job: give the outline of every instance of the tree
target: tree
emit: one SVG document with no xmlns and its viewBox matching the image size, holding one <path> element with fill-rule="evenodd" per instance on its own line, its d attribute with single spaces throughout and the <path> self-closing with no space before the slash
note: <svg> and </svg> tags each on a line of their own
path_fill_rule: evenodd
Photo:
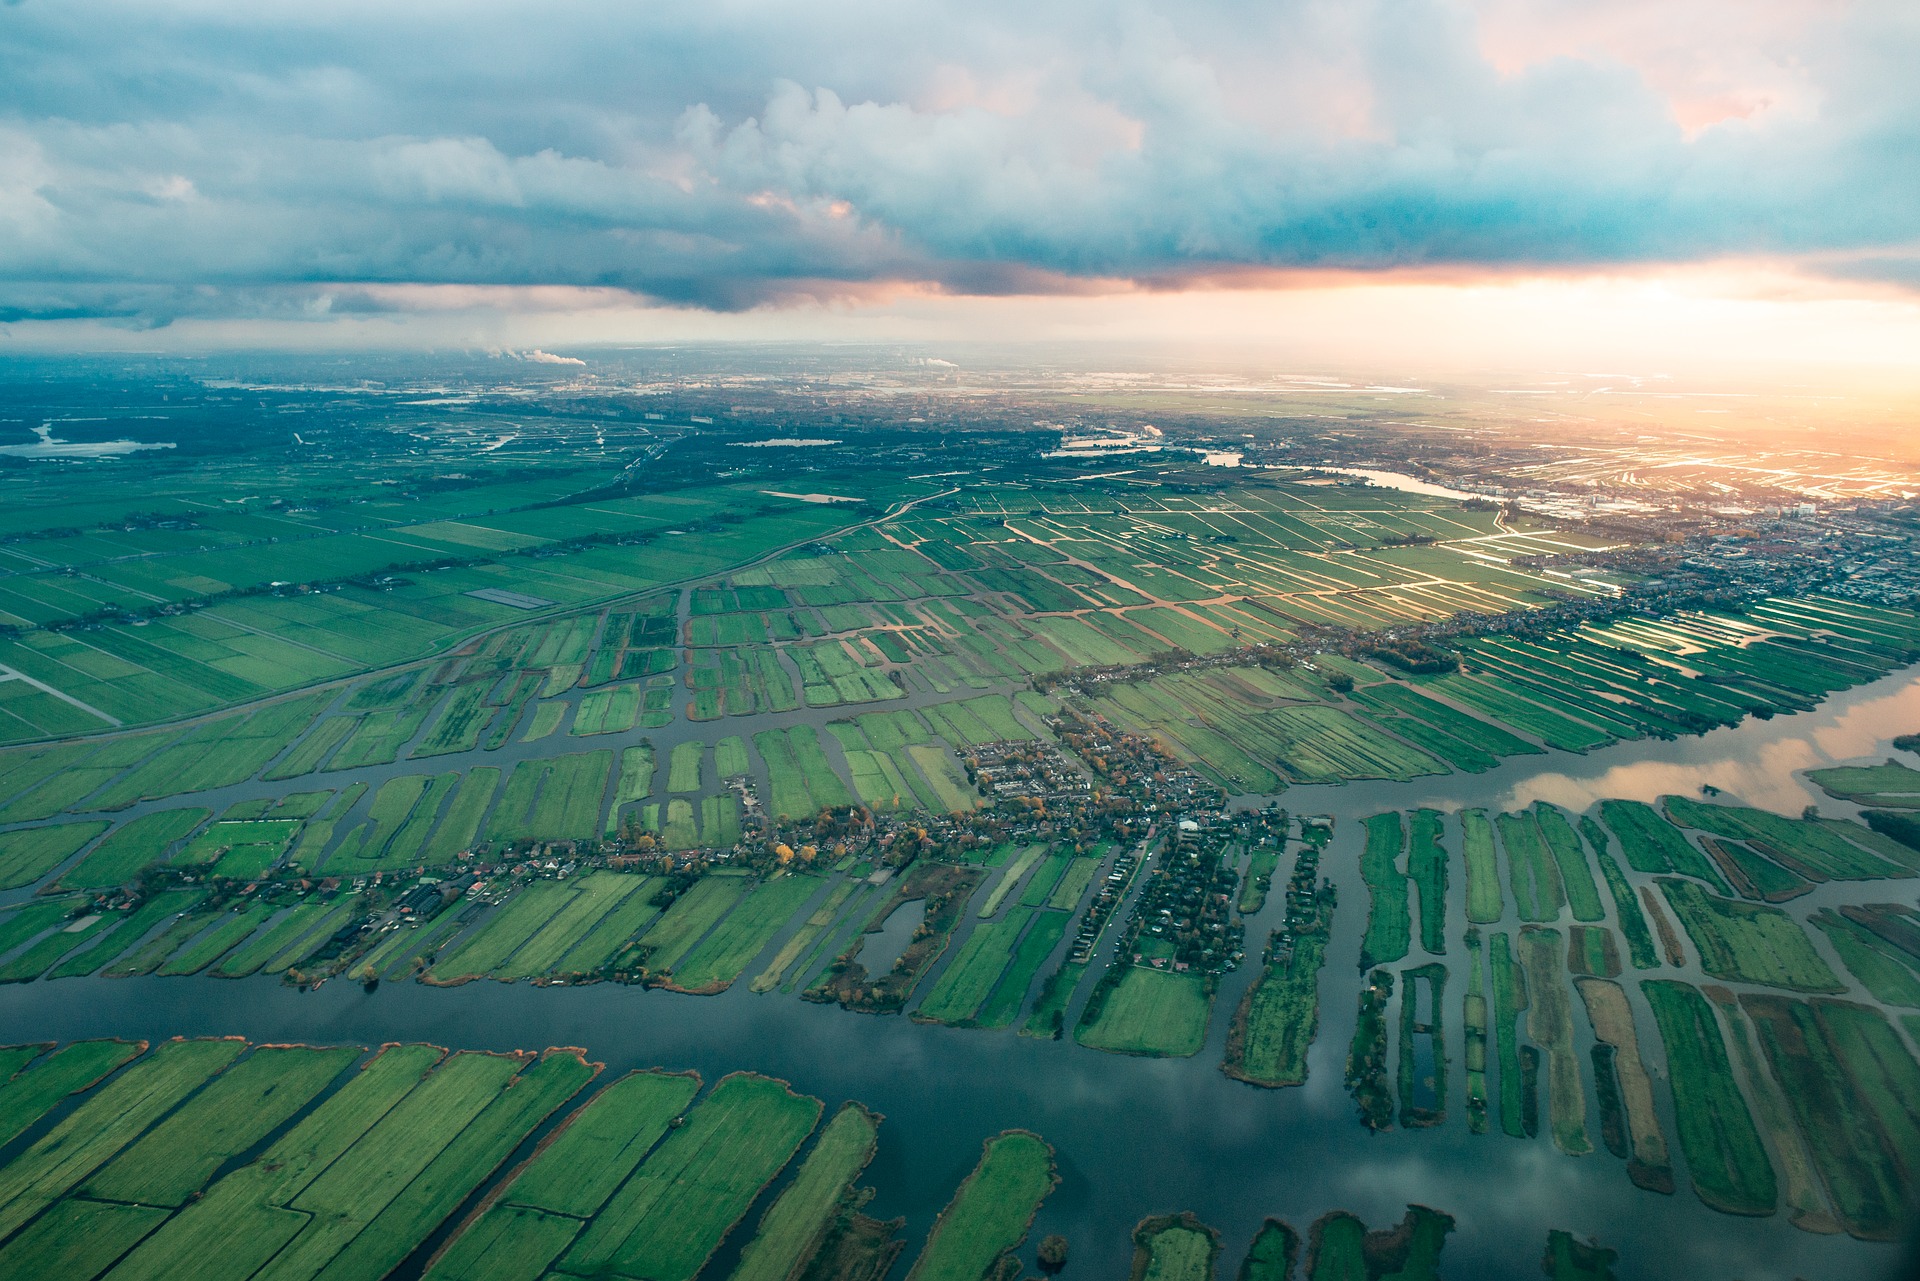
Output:
<svg viewBox="0 0 1920 1281">
<path fill-rule="evenodd" d="M 1058 1234 L 1051 1234 L 1043 1239 L 1038 1248 L 1038 1260 L 1041 1270 L 1050 1277 L 1062 1271 L 1068 1262 L 1068 1243 L 1065 1237 Z"/>
</svg>

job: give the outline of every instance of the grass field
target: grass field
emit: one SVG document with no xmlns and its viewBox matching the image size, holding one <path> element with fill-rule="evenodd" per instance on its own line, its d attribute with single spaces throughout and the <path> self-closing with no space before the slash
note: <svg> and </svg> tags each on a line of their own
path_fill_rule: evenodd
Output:
<svg viewBox="0 0 1920 1281">
<path fill-rule="evenodd" d="M 1301 1239 L 1292 1228 L 1281 1220 L 1267 1218 L 1254 1238 L 1237 1274 L 1237 1281 L 1292 1281 Z"/>
<path fill-rule="evenodd" d="M 1034 914 L 1033 909 L 1018 906 L 1003 918 L 978 924 L 912 1015 L 918 1021 L 943 1023 L 969 1027 L 1013 958 L 1018 941 Z M 1014 879 L 1010 872 L 1002 884 Z"/>
<path fill-rule="evenodd" d="M 1133 1232 L 1134 1253 L 1128 1281 L 1213 1281 L 1221 1243 L 1218 1232 L 1200 1222 L 1190 1212 L 1176 1216 L 1156 1216 L 1142 1221 Z"/>
<path fill-rule="evenodd" d="M 1529 996 L 1525 973 L 1515 963 L 1508 934 L 1494 933 L 1488 945 L 1492 980 L 1494 1033 L 1497 1056 L 1501 1123 L 1504 1133 L 1515 1138 L 1531 1137 L 1537 1123 L 1537 1099 L 1529 1094 L 1522 1068 L 1517 1021 L 1518 1014 L 1529 1007 Z"/>
<path fill-rule="evenodd" d="M 1632 963 L 1636 969 L 1654 969 L 1660 964 L 1649 927 L 1631 886 L 1610 852 L 1607 832 L 1590 814 L 1580 819 L 1580 830 L 1595 856 L 1614 904 L 1616 921 L 1626 938 Z"/>
<path fill-rule="evenodd" d="M 597 1213 L 690 1104 L 702 1084 L 696 1073 L 632 1072 L 605 1088 L 565 1121 L 549 1142 L 505 1188 L 502 1201 L 571 1217 L 576 1225 Z"/>
<path fill-rule="evenodd" d="M 1293 933 L 1291 945 L 1282 952 L 1270 941 L 1268 962 L 1243 997 L 1229 1030 L 1224 1069 L 1229 1076 L 1257 1085 L 1275 1087 L 1304 1084 L 1307 1078 L 1307 1054 L 1318 1031 L 1319 981 L 1333 909 L 1330 896 L 1318 895 L 1307 914 L 1289 913 L 1288 923 Z"/>
<path fill-rule="evenodd" d="M 1020 942 L 991 996 L 975 1015 L 976 1025 L 989 1028 L 1003 1028 L 1012 1024 L 1025 1004 L 1028 992 L 1043 965 L 1051 956 L 1064 936 L 1069 919 L 1065 913 L 1054 911 L 1036 911 L 1032 925 Z"/>
<path fill-rule="evenodd" d="M 704 993 L 718 992 L 731 985 L 821 887 L 821 878 L 791 874 L 777 877 L 755 887 L 709 935 L 674 966 L 672 986 L 679 990 Z"/>
<path fill-rule="evenodd" d="M 263 1046 L 221 1073 L 208 1086 L 87 1180 L 80 1191 L 93 1198 L 176 1208 L 201 1189 L 223 1162 L 247 1150 L 308 1104 L 360 1054 L 358 1050 Z"/>
<path fill-rule="evenodd" d="M 1410 944 L 1408 874 L 1400 869 L 1400 860 L 1406 846 L 1406 829 L 1399 812 L 1372 815 L 1365 821 L 1366 841 L 1361 858 L 1362 876 L 1369 890 L 1370 903 L 1360 963 L 1363 968 L 1372 968 L 1375 964 L 1398 961 L 1406 957 Z"/>
<path fill-rule="evenodd" d="M 1719 1025 L 1707 1000 L 1693 986 L 1673 980 L 1644 980 L 1641 985 L 1661 1033 L 1675 1105 L 1680 1141 L 1696 1193 L 1705 1204 L 1731 1214 L 1763 1215 L 1773 1213 L 1778 1198 L 1774 1171 L 1729 1062 Z"/>
<path fill-rule="evenodd" d="M 1581 839 L 1562 810 L 1543 802 L 1536 802 L 1532 809 L 1534 819 L 1559 871 L 1566 898 L 1575 920 L 1585 922 L 1603 921 L 1606 914 Z"/>
<path fill-rule="evenodd" d="M 769 770 L 771 789 L 768 806 L 772 813 L 783 818 L 804 819 L 824 807 L 853 804 L 853 798 L 829 763 L 812 727 L 802 725 L 786 731 L 770 730 L 754 734 L 755 746 Z"/>
<path fill-rule="evenodd" d="M 523 840 L 590 840 L 602 834 L 600 817 L 613 754 L 605 750 L 560 756 L 547 760 L 527 760 L 517 764 L 497 800 L 484 832 L 487 840 L 508 843 Z"/>
<path fill-rule="evenodd" d="M 646 1276 L 651 1281 L 690 1281 L 762 1190 L 778 1174 L 819 1121 L 820 1101 L 794 1093 L 781 1082 L 743 1073 L 724 1078 L 608 1201 L 562 1259 L 561 1269 L 590 1275 L 599 1272 Z"/>
<path fill-rule="evenodd" d="M 829 1121 L 793 1179 L 762 1217 L 756 1234 L 743 1251 L 730 1281 L 786 1281 L 811 1259 L 858 1178 L 876 1151 L 879 1117 L 856 1103 L 848 1103 Z"/>
<path fill-rule="evenodd" d="M 1752 808 L 1710 804 L 1674 796 L 1663 799 L 1667 812 L 1677 822 L 1729 840 L 1741 841 L 1797 876 L 1810 880 L 1858 880 L 1911 878 L 1920 867 L 1920 853 L 1858 824 L 1819 819 L 1793 819 Z"/>
<path fill-rule="evenodd" d="M 1488 1007 L 1486 995 L 1484 945 L 1478 929 L 1470 926 L 1464 938 L 1468 969 L 1467 986 L 1463 1003 L 1464 1057 L 1467 1120 L 1470 1134 L 1484 1134 L 1488 1131 L 1487 1060 Z"/>
<path fill-rule="evenodd" d="M 243 1042 L 224 1040 L 170 1041 L 120 1074 L 0 1169 L 0 1235 L 9 1234 L 70 1190 L 238 1056 L 245 1047 Z"/>
<path fill-rule="evenodd" d="M 752 883 L 743 877 L 710 876 L 700 880 L 682 894 L 647 931 L 640 940 L 647 953 L 647 967 L 656 973 L 672 969 L 747 893 Z"/>
<path fill-rule="evenodd" d="M 1505 894 L 1499 876 L 1493 826 L 1484 810 L 1463 810 L 1460 816 L 1467 884 L 1468 921 L 1477 924 L 1498 924 L 1505 913 Z"/>
<path fill-rule="evenodd" d="M 1795 919 L 1777 908 L 1714 897 L 1690 881 L 1664 877 L 1658 882 L 1671 908 L 1699 952 L 1702 969 L 1714 978 L 1755 983 L 1804 992 L 1837 992 L 1845 990 Z"/>
<path fill-rule="evenodd" d="M 115 1040 L 73 1042 L 34 1060 L 40 1046 L 16 1047 L 8 1052 L 15 1069 L 0 1085 L 0 1144 L 10 1143 L 63 1099 L 88 1089 L 145 1050 L 147 1043 Z M 21 1068 L 20 1064 L 32 1059 L 31 1065 Z"/>
<path fill-rule="evenodd" d="M 1019 1130 L 1005 1132 L 986 1143 L 981 1159 L 936 1220 L 928 1241 L 908 1274 L 908 1281 L 979 1281 L 1005 1253 L 1021 1244 L 1040 1205 L 1057 1183 L 1052 1150 L 1035 1134 Z"/>
<path fill-rule="evenodd" d="M 484 1176 L 498 1168 L 535 1127 L 588 1083 L 597 1071 L 573 1051 L 550 1051 L 523 1069 L 420 1172 L 369 1218 L 368 1208 L 355 1207 L 365 1226 L 316 1274 L 323 1281 L 368 1281 L 389 1274 L 434 1229 L 464 1202 Z"/>
<path fill-rule="evenodd" d="M 1418 894 L 1421 947 L 1429 955 L 1444 955 L 1446 950 L 1449 857 L 1442 840 L 1443 824 L 1440 812 L 1421 808 L 1411 813 L 1408 877 Z"/>
<path fill-rule="evenodd" d="M 1702 879 L 1723 895 L 1731 892 L 1712 864 L 1651 806 L 1636 801 L 1606 800 L 1600 803 L 1600 818 L 1620 842 L 1629 866 L 1638 872 L 1652 874 L 1673 872 Z"/>
<path fill-rule="evenodd" d="M 1501 846 L 1506 858 L 1510 881 L 1520 920 L 1524 922 L 1550 922 L 1556 920 L 1565 905 L 1565 892 L 1558 868 L 1531 814 L 1500 814 L 1496 820 Z"/>
<path fill-rule="evenodd" d="M 1529 1036 L 1546 1054 L 1550 1129 L 1557 1148 L 1570 1155 L 1583 1155 L 1593 1151 L 1585 1124 L 1586 1098 L 1573 1038 L 1574 1032 L 1567 982 L 1562 959 L 1562 938 L 1558 930 L 1524 927 L 1519 938 L 1519 958 L 1527 973 L 1530 1002 L 1527 1023 Z"/>
<path fill-rule="evenodd" d="M 540 931 L 556 913 L 576 897 L 574 886 L 566 882 L 543 880 L 528 883 L 457 942 L 436 957 L 428 978 L 434 982 L 449 983 L 490 975 L 508 964 L 509 958 Z"/>
<path fill-rule="evenodd" d="M 1315 1262 L 1309 1281 L 1325 1278 L 1372 1278 L 1379 1275 L 1369 1261 L 1386 1256 L 1402 1262 L 1392 1275 L 1410 1281 L 1436 1281 L 1441 1276 L 1439 1258 L 1447 1236 L 1455 1227 L 1452 1217 L 1421 1205 L 1410 1205 L 1401 1223 L 1395 1229 L 1368 1232 L 1363 1222 L 1352 1214 L 1337 1210 L 1314 1222 L 1309 1231 L 1308 1257 Z"/>
<path fill-rule="evenodd" d="M 162 861 L 168 849 L 210 816 L 210 811 L 201 807 L 158 811 L 133 819 L 107 836 L 78 863 L 60 878 L 58 884 L 64 888 L 108 888 L 129 883 L 146 867 Z"/>
<path fill-rule="evenodd" d="M 1865 1093 L 1837 1052 L 1837 1046 L 1811 1005 L 1781 997 L 1746 994 L 1740 1002 L 1756 1028 L 1765 1058 L 1779 1081 L 1844 1230 L 1865 1240 L 1894 1240 L 1901 1235 L 1911 1190 L 1902 1169 L 1915 1149 L 1896 1145 L 1913 1139 L 1910 1120 L 1900 1131 L 1889 1136 Z M 1893 1051 L 1906 1061 L 1909 1088 L 1916 1074 L 1911 1058 L 1894 1037 Z M 1904 1100 L 1894 1106 L 1904 1114 Z"/>
<path fill-rule="evenodd" d="M 1587 977 L 1574 980 L 1598 1041 L 1614 1050 L 1612 1064 L 1627 1133 L 1627 1150 L 1615 1154 L 1629 1156 L 1628 1174 L 1636 1186 L 1671 1194 L 1674 1185 L 1667 1142 L 1655 1103 L 1651 1080 L 1642 1058 L 1631 1008 L 1619 983 Z"/>
<path fill-rule="evenodd" d="M 571 894 L 550 899 L 552 911 L 520 945 L 490 970 L 495 978 L 533 978 L 560 971 L 563 959 L 571 955 L 605 919 L 626 920 L 626 904 L 634 894 L 643 892 L 651 883 L 648 878 L 607 871 L 593 871 L 561 883 Z M 529 907 L 529 919 L 537 920 L 536 909 Z M 541 903 L 538 910 L 545 910 L 550 903 Z"/>
<path fill-rule="evenodd" d="M 1728 1027 L 1732 1055 L 1747 1083 L 1756 1122 L 1769 1141 L 1776 1168 L 1782 1205 L 1794 1226 L 1827 1236 L 1845 1230 L 1830 1208 L 1820 1177 L 1793 1117 L 1793 1110 L 1780 1087 L 1780 1079 L 1765 1068 L 1755 1042 L 1754 1019 L 1741 1009 L 1739 998 L 1727 988 L 1713 987 L 1706 992 Z"/>
<path fill-rule="evenodd" d="M 1189 1057 L 1203 1047 L 1211 1014 L 1213 996 L 1205 979 L 1197 974 L 1169 972 L 1118 962 L 1115 967 L 1122 971 L 1116 981 L 1103 980 L 1104 998 L 1097 989 L 1073 1035 L 1080 1044 L 1110 1052 L 1156 1057 Z"/>
<path fill-rule="evenodd" d="M 1034 844 L 1022 848 L 1008 863 L 1000 879 L 979 908 L 978 915 L 982 917 L 992 917 L 1019 882 L 1040 859 L 1047 850 L 1046 844 Z"/>
<path fill-rule="evenodd" d="M 667 790 L 671 792 L 698 792 L 702 785 L 702 765 L 705 753 L 705 743 L 693 740 L 674 745 L 671 753 Z"/>
<path fill-rule="evenodd" d="M 0 890 L 16 889 L 39 880 L 108 829 L 109 823 L 102 821 L 89 821 L 19 829 L 0 834 Z"/>
</svg>

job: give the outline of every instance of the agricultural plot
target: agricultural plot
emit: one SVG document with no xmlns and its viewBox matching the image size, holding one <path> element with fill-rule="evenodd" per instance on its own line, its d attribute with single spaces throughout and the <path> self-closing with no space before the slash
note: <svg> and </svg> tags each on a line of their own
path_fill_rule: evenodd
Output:
<svg viewBox="0 0 1920 1281">
<path fill-rule="evenodd" d="M 613 753 L 605 750 L 520 762 L 509 777 L 496 802 L 485 829 L 486 839 L 504 843 L 526 840 L 590 840 L 601 834 L 601 816 Z"/>
<path fill-rule="evenodd" d="M 1468 920 L 1475 924 L 1498 924 L 1505 915 L 1505 894 L 1499 875 L 1493 825 L 1485 811 L 1470 809 L 1462 812 L 1460 816 L 1467 883 Z"/>
<path fill-rule="evenodd" d="M 1522 928 L 1518 951 L 1526 972 L 1530 1001 L 1527 1025 L 1530 1038 L 1546 1053 L 1548 1105 L 1554 1144 L 1568 1155 L 1583 1155 L 1593 1150 L 1585 1127 L 1585 1092 L 1573 1043 L 1573 1026 L 1566 979 L 1562 966 L 1561 935 L 1553 929 Z"/>
<path fill-rule="evenodd" d="M 720 922 L 713 932 L 674 966 L 670 985 L 678 990 L 705 994 L 721 991 L 737 980 L 749 965 L 823 885 L 818 877 L 791 874 L 776 877 L 756 887 Z"/>
<path fill-rule="evenodd" d="M 210 816 L 210 811 L 201 807 L 159 811 L 136 818 L 116 830 L 97 845 L 76 865 L 60 877 L 58 884 L 61 888 L 103 889 L 130 883 L 145 868 L 163 861 L 168 850 Z"/>
<path fill-rule="evenodd" d="M 1749 993 L 1740 1004 L 1753 1021 L 1767 1061 L 1779 1081 L 1841 1223 L 1849 1234 L 1867 1240 L 1896 1240 L 1906 1229 L 1914 1186 L 1910 1160 L 1920 1128 L 1910 1091 L 1920 1084 L 1920 1069 L 1883 1016 L 1866 1007 L 1832 1002 L 1813 1004 Z"/>
<path fill-rule="evenodd" d="M 1023 1241 L 1040 1205 L 1058 1182 L 1051 1148 L 1035 1134 L 1014 1129 L 988 1141 L 979 1162 L 938 1217 L 926 1244 L 908 1274 L 909 1281 L 975 1281 Z"/>
<path fill-rule="evenodd" d="M 872 1159 L 876 1149 L 879 1118 L 857 1103 L 848 1103 L 828 1123 L 792 1181 L 768 1209 L 751 1241 L 743 1251 L 732 1281 L 785 1281 L 815 1257 L 840 1208 L 853 1194 L 854 1182 Z"/>
<path fill-rule="evenodd" d="M 807 818 L 825 807 L 852 805 L 853 799 L 826 756 L 812 727 L 801 725 L 788 730 L 768 730 L 754 735 L 755 746 L 769 770 L 771 785 L 770 810 L 779 817 L 796 819 Z"/>
<path fill-rule="evenodd" d="M 1119 973 L 1095 988 L 1074 1034 L 1079 1044 L 1109 1052 L 1154 1057 L 1188 1057 L 1198 1052 L 1204 1044 L 1212 1009 L 1213 995 L 1209 981 L 1201 975 L 1166 971 L 1128 964 L 1115 964 Z"/>
<path fill-rule="evenodd" d="M 108 829 L 110 823 L 95 821 L 59 824 L 46 827 L 18 829 L 0 834 L 0 889 L 16 889 L 41 879 Z"/>
<path fill-rule="evenodd" d="M 1017 1017 L 1033 979 L 1063 937 L 1068 917 L 1060 912 L 1022 904 L 1001 918 L 978 925 L 913 1014 L 914 1020 L 966 1027 L 1006 1027 Z M 1000 884 L 1007 886 L 1018 879 L 1015 868 L 1010 868 Z"/>
<path fill-rule="evenodd" d="M 1289 890 L 1285 931 L 1275 933 L 1268 942 L 1263 970 L 1244 995 L 1229 1028 L 1223 1072 L 1236 1079 L 1267 1087 L 1304 1084 L 1307 1076 L 1307 1053 L 1318 1031 L 1319 980 L 1334 909 L 1334 895 L 1330 887 L 1313 885 L 1317 866 L 1297 870 Z"/>
<path fill-rule="evenodd" d="M 1671 908 L 1699 952 L 1702 969 L 1714 977 L 1732 981 L 1755 983 L 1804 992 L 1838 992 L 1844 989 L 1795 919 L 1777 908 L 1718 898 L 1689 881 L 1663 877 L 1659 883 Z"/>
<path fill-rule="evenodd" d="M 1730 840 L 1740 841 L 1800 878 L 1817 881 L 1911 878 L 1920 867 L 1920 853 L 1860 825 L 1829 820 L 1791 819 L 1757 809 L 1706 804 L 1681 797 L 1666 797 L 1663 804 L 1675 822 Z"/>
<path fill-rule="evenodd" d="M 602 1274 L 644 1275 L 657 1281 L 691 1281 L 761 1190 L 778 1175 L 816 1125 L 822 1109 L 820 1101 L 793 1093 L 782 1083 L 746 1073 L 723 1078 L 600 1209 L 559 1261 L 559 1270 L 590 1276 Z"/>
<path fill-rule="evenodd" d="M 1709 1206 L 1733 1214 L 1765 1215 L 1773 1212 L 1778 1198 L 1774 1169 L 1755 1127 L 1727 1055 L 1719 1024 L 1708 1001 L 1691 985 L 1670 980 L 1646 980 L 1641 984 L 1664 1043 L 1680 1138 L 1696 1195 Z"/>
<path fill-rule="evenodd" d="M 1134 1253 L 1128 1281 L 1212 1281 L 1221 1247 L 1220 1234 L 1188 1212 L 1175 1216 L 1153 1216 L 1138 1223 L 1133 1233 Z"/>
<path fill-rule="evenodd" d="M 444 1053 L 428 1046 L 388 1046 L 260 1153 L 257 1159 L 224 1175 L 121 1260 L 112 1275 L 121 1278 L 177 1275 L 184 1266 L 203 1276 L 383 1276 L 497 1167 L 529 1131 L 590 1079 L 593 1070 L 572 1053 L 508 1056 Z M 196 1131 L 180 1127 L 177 1144 L 194 1147 L 202 1168 L 218 1165 L 218 1146 L 209 1150 Z M 210 1135 L 230 1147 L 235 1139 L 216 1129 Z M 234 1124 L 259 1128 L 259 1122 L 236 1117 Z M 148 1140 L 170 1133 L 162 1126 Z"/>
<path fill-rule="evenodd" d="M 669 971 L 725 917 L 753 887 L 745 877 L 708 876 L 700 880 L 680 895 L 641 939 L 648 968 L 655 972 Z"/>
<path fill-rule="evenodd" d="M 1411 935 L 1407 875 L 1399 866 L 1406 847 L 1406 829 L 1399 813 L 1376 814 L 1366 820 L 1366 841 L 1361 860 L 1362 876 L 1369 890 L 1370 903 L 1366 931 L 1362 945 L 1361 965 L 1368 970 L 1378 963 L 1399 961 L 1407 955 Z"/>
<path fill-rule="evenodd" d="M 1510 882 L 1520 919 L 1524 922 L 1550 922 L 1557 919 L 1565 905 L 1565 888 L 1558 868 L 1537 825 L 1530 814 L 1499 814 L 1495 822 L 1506 859 Z"/>
</svg>

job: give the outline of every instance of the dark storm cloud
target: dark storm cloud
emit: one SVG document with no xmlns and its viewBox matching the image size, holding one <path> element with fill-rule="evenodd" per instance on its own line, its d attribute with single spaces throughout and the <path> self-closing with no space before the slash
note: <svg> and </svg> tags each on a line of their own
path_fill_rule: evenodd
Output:
<svg viewBox="0 0 1920 1281">
<path fill-rule="evenodd" d="M 80 2 L 0 8 L 0 316 L 95 316 L 154 324 L 179 315 L 316 315 L 401 303 L 340 285 L 591 286 L 724 310 L 909 281 L 980 293 L 1065 290 L 1113 277 L 1169 285 L 1271 268 L 1574 267 L 1750 254 L 1833 255 L 1867 265 L 1920 239 L 1920 27 L 1907 4 L 1861 4 L 1753 37 L 1721 31 L 1752 83 L 1726 90 L 1751 106 L 1688 132 L 1679 120 L 1690 74 L 1660 49 L 1549 49 L 1498 71 L 1485 51 L 1488 20 L 1445 0 L 1210 5 L 664 4 L 633 6 L 113 4 Z M 1714 0 L 1665 10 L 1718 22 Z M 1580 7 L 1541 0 L 1545 20 Z"/>
</svg>

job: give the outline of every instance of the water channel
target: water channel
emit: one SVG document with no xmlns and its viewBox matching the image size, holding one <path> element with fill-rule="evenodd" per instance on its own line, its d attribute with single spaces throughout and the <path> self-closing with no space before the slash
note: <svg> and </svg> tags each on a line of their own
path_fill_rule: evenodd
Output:
<svg viewBox="0 0 1920 1281">
<path fill-rule="evenodd" d="M 1054 1143 L 1063 1182 L 1043 1207 L 1024 1253 L 1046 1232 L 1065 1233 L 1073 1246 L 1068 1278 L 1123 1277 L 1134 1223 L 1149 1214 L 1191 1209 L 1225 1235 L 1220 1274 L 1230 1277 L 1265 1216 L 1282 1217 L 1301 1231 L 1327 1210 L 1350 1209 L 1375 1229 L 1394 1225 L 1411 1202 L 1456 1216 L 1441 1264 L 1450 1278 L 1538 1278 L 1547 1229 L 1564 1228 L 1618 1250 L 1621 1278 L 1775 1280 L 1901 1276 L 1898 1249 L 1796 1231 L 1783 1218 L 1735 1218 L 1704 1209 L 1687 1184 L 1651 1018 L 1639 1017 L 1680 1188 L 1672 1197 L 1637 1190 L 1598 1142 L 1598 1108 L 1587 1082 L 1592 1156 L 1562 1156 L 1543 1130 L 1536 1140 L 1469 1134 L 1465 1121 L 1462 1029 L 1464 877 L 1456 857 L 1451 887 L 1445 1042 L 1451 1065 L 1447 1124 L 1434 1130 L 1367 1133 L 1340 1081 L 1354 1022 L 1358 956 L 1368 900 L 1357 871 L 1360 817 L 1387 808 L 1515 807 L 1539 798 L 1578 808 L 1601 796 L 1698 795 L 1702 785 L 1788 814 L 1816 801 L 1831 816 L 1852 812 L 1814 790 L 1797 772 L 1835 762 L 1887 757 L 1890 737 L 1920 729 L 1920 677 L 1907 671 L 1838 696 L 1813 712 L 1748 723 L 1695 738 L 1512 759 L 1492 772 L 1402 783 L 1292 788 L 1280 800 L 1296 813 L 1334 814 L 1338 832 L 1322 867 L 1340 893 L 1307 1085 L 1270 1092 L 1229 1081 L 1219 1070 L 1228 1016 L 1254 972 L 1250 964 L 1223 984 L 1206 1048 L 1191 1060 L 1138 1060 L 1020 1036 L 918 1025 L 905 1018 L 855 1014 L 737 985 L 718 997 L 692 997 L 607 984 L 567 988 L 476 982 L 452 989 L 391 982 L 370 993 L 344 980 L 304 993 L 270 979 L 78 979 L 0 987 L 0 1041 L 239 1034 L 258 1041 L 361 1042 L 421 1040 L 468 1049 L 582 1045 L 612 1073 L 653 1065 L 700 1070 L 709 1083 L 737 1068 L 770 1073 L 829 1103 L 855 1098 L 886 1114 L 878 1156 L 864 1179 L 879 1191 L 868 1213 L 908 1218 L 902 1276 L 931 1223 L 992 1133 L 1018 1125 Z M 1821 886 L 1812 901 L 1914 901 L 1912 882 Z M 1284 910 L 1278 892 L 1246 931 L 1253 956 Z M 707 1275 L 725 1276 L 746 1229 L 740 1231 Z M 1579 1012 L 1575 1050 L 1584 1066 L 1593 1040 Z"/>
</svg>

